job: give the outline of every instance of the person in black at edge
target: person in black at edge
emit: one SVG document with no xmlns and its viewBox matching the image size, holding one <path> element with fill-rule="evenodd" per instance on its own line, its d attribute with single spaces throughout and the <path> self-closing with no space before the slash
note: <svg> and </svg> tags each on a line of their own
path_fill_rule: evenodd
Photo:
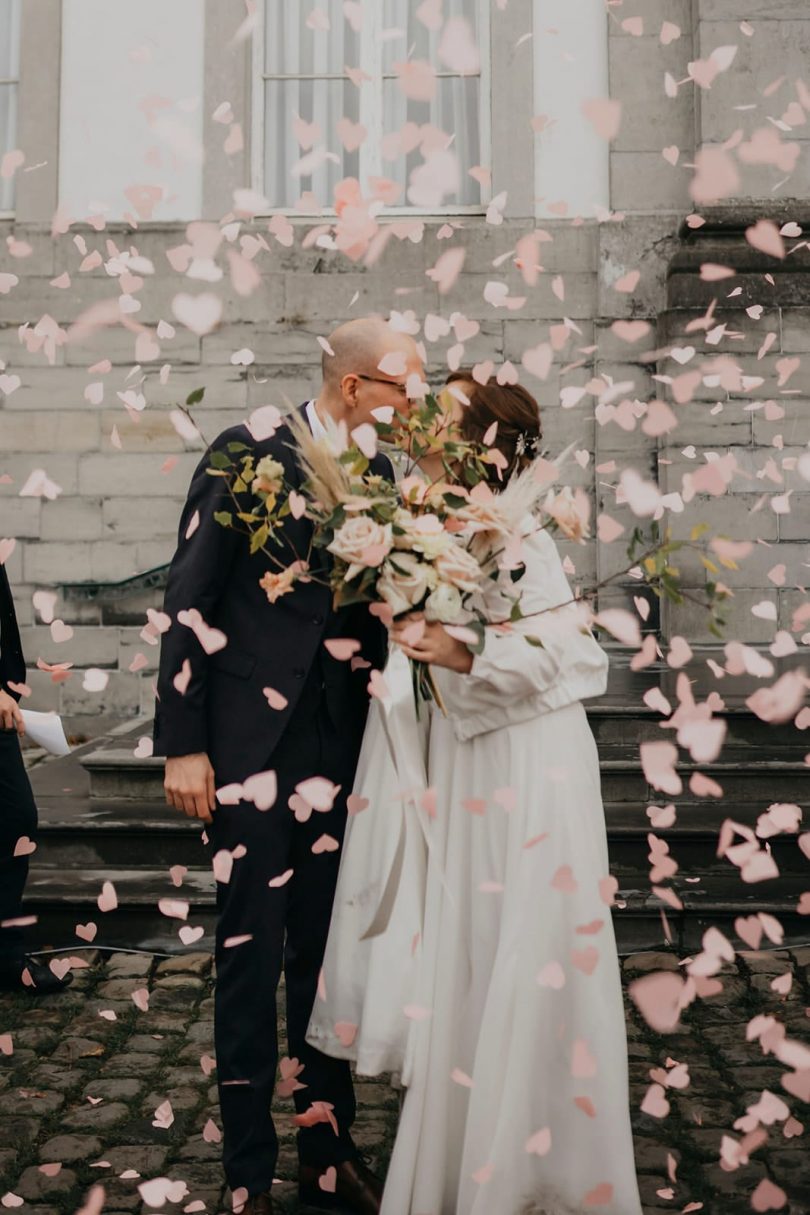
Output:
<svg viewBox="0 0 810 1215">
<path fill-rule="evenodd" d="M 10 685 L 24 683 L 26 670 L 11 591 L 5 566 L 0 562 L 0 990 L 24 990 L 41 995 L 61 991 L 73 980 L 70 972 L 61 980 L 46 966 L 26 955 L 22 927 L 13 922 L 22 917 L 22 898 L 28 872 L 28 855 L 14 855 L 18 839 L 26 836 L 34 842 L 38 824 L 37 810 L 21 751 L 20 741 L 24 734 L 24 723 L 18 704 L 21 694 Z"/>
</svg>

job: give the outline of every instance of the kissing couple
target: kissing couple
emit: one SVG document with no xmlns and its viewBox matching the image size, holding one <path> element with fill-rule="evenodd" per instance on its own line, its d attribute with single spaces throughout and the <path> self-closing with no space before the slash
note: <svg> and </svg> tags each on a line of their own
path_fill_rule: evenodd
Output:
<svg viewBox="0 0 810 1215">
<path fill-rule="evenodd" d="M 581 701 L 605 691 L 608 659 L 578 612 L 552 536 L 527 517 L 519 566 L 490 580 L 491 619 L 498 620 L 516 591 L 530 624 L 488 629 L 479 647 L 439 622 L 405 610 L 381 613 L 358 601 L 337 608 L 328 584 L 304 578 L 272 602 L 260 583 L 272 563 L 214 517 L 231 505 L 224 478 L 209 474 L 218 453 L 237 440 L 259 460 L 271 456 L 292 486 L 305 484 L 296 435 L 302 422 L 325 443 L 342 423 L 350 434 L 393 413 L 406 423 L 414 384 L 424 385 L 424 348 L 377 316 L 341 324 L 324 346 L 322 387 L 291 422 L 258 441 L 246 424 L 220 433 L 195 469 L 183 510 L 163 606 L 172 623 L 162 636 L 153 752 L 166 757 L 165 798 L 175 809 L 203 821 L 217 881 L 215 1044 L 225 1172 L 237 1212 L 270 1213 L 279 1142 L 270 1109 L 279 1065 L 276 992 L 284 970 L 288 1043 L 283 1086 L 295 1099 L 300 1199 L 314 1207 L 387 1215 L 640 1215 L 628 1106 L 627 1052 L 597 751 Z M 442 439 L 483 442 L 494 450 L 489 487 L 496 494 L 531 464 L 541 445 L 540 407 L 523 387 L 456 371 L 440 395 Z M 361 1075 L 398 1072 L 406 1091 L 386 1184 L 371 1172 L 351 1136 L 356 1110 L 350 1065 Z M 305 511 L 285 516 L 281 539 L 292 555 L 308 551 L 313 529 Z M 430 666 L 437 701 L 418 712 L 411 682 L 410 663 Z M 445 446 L 438 442 L 420 456 L 420 476 L 433 486 L 446 474 Z M 394 480 L 390 460 L 380 452 L 370 457 L 369 475 Z M 238 785 L 250 796 L 218 802 L 217 790 Z M 331 787 L 334 795 L 315 806 L 301 793 Z M 202 644 L 212 629 L 225 636 L 219 648 Z"/>
</svg>

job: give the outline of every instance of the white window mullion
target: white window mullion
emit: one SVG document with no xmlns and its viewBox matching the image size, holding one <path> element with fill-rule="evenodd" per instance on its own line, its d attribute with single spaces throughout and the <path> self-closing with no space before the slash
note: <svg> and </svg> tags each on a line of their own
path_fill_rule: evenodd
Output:
<svg viewBox="0 0 810 1215">
<path fill-rule="evenodd" d="M 265 65 L 266 15 L 266 6 L 263 6 L 259 23 L 252 40 L 251 137 L 251 185 L 253 190 L 264 196 L 266 187 L 265 178 L 265 135 L 266 83 L 264 79 Z"/>
<path fill-rule="evenodd" d="M 593 216 L 610 205 L 609 182 L 610 147 L 583 116 L 581 108 L 585 100 L 609 96 L 608 49 L 608 18 L 603 0 L 581 0 L 575 5 L 569 0 L 534 0 L 534 113 L 551 115 L 552 125 L 538 137 L 536 143 L 535 174 L 536 214 L 541 218 L 550 215 L 549 204 L 563 201 L 568 204 L 569 215 Z"/>
<path fill-rule="evenodd" d="M 373 79 L 360 83 L 360 121 L 369 133 L 360 151 L 361 188 L 365 190 L 370 176 L 383 176 L 383 167 L 381 153 L 381 143 L 383 135 L 382 31 L 381 4 L 375 3 L 365 9 L 361 38 L 361 56 L 360 69 Z"/>
<path fill-rule="evenodd" d="M 0 58 L 0 143 L 0 154 L 13 150 L 17 147 L 19 126 L 18 113 L 20 44 L 21 34 L 21 0 L 6 0 L 0 7 L 0 46 L 3 52 Z M 15 194 L 15 178 L 0 180 L 0 215 L 12 215 L 14 206 Z"/>
<path fill-rule="evenodd" d="M 492 127 L 492 85 L 491 22 L 493 18 L 494 9 L 489 0 L 480 0 L 479 43 L 481 66 L 479 89 L 480 156 L 479 163 L 491 171 L 493 150 Z M 481 203 L 486 206 L 493 196 L 491 185 L 485 184 L 481 186 Z"/>
<path fill-rule="evenodd" d="M 58 205 L 78 221 L 102 209 L 108 220 L 121 220 L 133 208 L 128 193 L 155 146 L 161 150 L 160 171 L 151 169 L 145 178 L 160 185 L 163 194 L 150 219 L 156 222 L 199 218 L 202 205 L 202 160 L 204 53 L 204 28 L 197 0 L 141 0 L 135 5 L 112 5 L 106 0 L 63 0 L 61 14 L 62 41 L 59 92 Z M 170 102 L 151 124 L 138 99 L 151 96 L 166 97 Z M 150 55 L 142 63 L 129 53 L 132 47 L 148 45 Z M 193 107 L 183 102 L 194 97 Z"/>
</svg>

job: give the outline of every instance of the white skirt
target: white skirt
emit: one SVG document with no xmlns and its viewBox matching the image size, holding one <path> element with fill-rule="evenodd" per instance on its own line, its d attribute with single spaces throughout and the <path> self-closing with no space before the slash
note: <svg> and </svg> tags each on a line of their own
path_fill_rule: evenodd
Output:
<svg viewBox="0 0 810 1215">
<path fill-rule="evenodd" d="M 361 1074 L 400 1069 L 407 1089 L 380 1215 L 641 1215 L 628 1106 L 627 1050 L 621 985 L 611 913 L 599 889 L 609 870 L 597 751 L 582 704 L 577 704 L 460 742 L 440 713 L 430 715 L 429 798 L 401 799 L 401 781 L 387 797 L 381 775 L 384 733 L 377 712 L 371 717 L 357 784 L 377 798 L 351 822 L 324 967 L 325 999 L 317 1001 L 309 1039 L 328 1053 L 356 1059 Z M 378 935 L 362 940 L 370 925 Z"/>
<path fill-rule="evenodd" d="M 372 700 L 353 791 L 366 805 L 349 816 L 319 990 L 309 1024 L 306 1040 L 328 1055 L 352 1060 L 359 1075 L 402 1071 L 409 1027 L 406 1011 L 416 987 L 425 897 L 427 851 L 424 801 L 430 706 L 424 706 L 416 719 L 409 663 L 400 650 L 393 649 L 383 677 L 390 696 Z"/>
</svg>

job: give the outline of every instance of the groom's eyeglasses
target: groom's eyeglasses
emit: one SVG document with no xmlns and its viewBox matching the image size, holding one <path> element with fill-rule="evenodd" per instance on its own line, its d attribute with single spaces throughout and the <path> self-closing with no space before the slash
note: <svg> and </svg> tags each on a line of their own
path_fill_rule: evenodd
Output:
<svg viewBox="0 0 810 1215">
<path fill-rule="evenodd" d="M 401 397 L 407 398 L 407 387 L 397 382 L 377 377 L 372 377 L 364 374 L 356 373 L 358 378 L 370 382 L 385 384 L 396 389 Z"/>
</svg>

